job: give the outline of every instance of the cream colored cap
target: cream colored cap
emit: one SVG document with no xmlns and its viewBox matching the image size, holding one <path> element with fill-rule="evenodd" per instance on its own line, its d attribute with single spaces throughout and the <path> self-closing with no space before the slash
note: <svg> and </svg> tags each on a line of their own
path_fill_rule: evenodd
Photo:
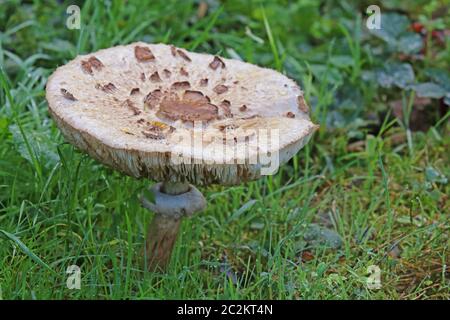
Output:
<svg viewBox="0 0 450 320">
<path fill-rule="evenodd" d="M 265 173 L 267 158 L 278 157 L 277 162 L 281 165 L 290 159 L 309 139 L 317 127 L 309 119 L 307 106 L 303 98 L 303 93 L 295 82 L 278 72 L 243 62 L 206 54 L 195 53 L 164 44 L 150 44 L 139 42 L 128 45 L 114 47 L 78 57 L 56 70 L 47 82 L 46 93 L 50 112 L 67 140 L 99 161 L 136 178 L 147 178 L 159 181 L 188 181 L 194 184 L 203 185 L 214 183 L 230 185 L 256 179 Z"/>
</svg>

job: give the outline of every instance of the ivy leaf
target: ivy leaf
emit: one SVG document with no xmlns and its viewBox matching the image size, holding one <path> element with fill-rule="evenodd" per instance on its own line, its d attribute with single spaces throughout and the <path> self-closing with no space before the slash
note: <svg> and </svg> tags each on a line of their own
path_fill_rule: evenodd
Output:
<svg viewBox="0 0 450 320">
<path fill-rule="evenodd" d="M 381 20 L 381 29 L 370 30 L 372 34 L 386 42 L 391 51 L 399 52 L 410 55 L 411 54 L 418 54 L 423 47 L 423 41 L 420 35 L 412 32 L 408 32 L 410 21 L 407 16 L 396 13 L 387 13 L 382 15 Z"/>
<path fill-rule="evenodd" d="M 327 126 L 334 128 L 353 127 L 357 124 L 358 118 L 362 112 L 360 106 L 364 104 L 363 95 L 360 88 L 347 82 L 335 91 L 333 102 L 326 117 Z"/>
<path fill-rule="evenodd" d="M 390 88 L 394 86 L 404 89 L 409 88 L 413 84 L 415 77 L 413 69 L 411 65 L 407 63 L 390 63 L 383 68 L 378 70 L 376 74 L 377 83 L 384 88 Z"/>
<path fill-rule="evenodd" d="M 399 38 L 402 33 L 406 32 L 410 24 L 409 19 L 405 15 L 401 15 L 397 13 L 386 13 L 381 16 L 381 29 L 375 29 L 371 30 L 372 34 L 383 40 L 393 47 L 396 47 L 397 43 L 397 39 Z"/>
<path fill-rule="evenodd" d="M 437 99 L 443 98 L 446 94 L 446 90 L 439 85 L 431 82 L 425 82 L 427 83 L 422 83 L 414 85 L 413 88 L 419 97 Z"/>
<path fill-rule="evenodd" d="M 446 91 L 450 92 L 450 76 L 448 72 L 446 70 L 442 69 L 432 68 L 430 68 L 425 70 L 425 74 L 429 79 L 438 84 L 442 87 L 445 88 Z"/>
<path fill-rule="evenodd" d="M 401 36 L 397 43 L 397 50 L 403 53 L 408 54 L 415 54 L 420 52 L 420 51 L 423 47 L 423 41 L 420 35 L 413 33 L 409 32 L 402 36 Z"/>
</svg>

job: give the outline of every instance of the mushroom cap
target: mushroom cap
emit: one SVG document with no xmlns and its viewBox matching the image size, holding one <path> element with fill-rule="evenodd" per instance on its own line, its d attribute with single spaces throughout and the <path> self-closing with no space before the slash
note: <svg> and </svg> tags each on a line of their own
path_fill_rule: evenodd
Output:
<svg viewBox="0 0 450 320">
<path fill-rule="evenodd" d="M 230 185 L 256 179 L 262 175 L 276 172 L 271 170 L 286 162 L 305 145 L 317 127 L 309 119 L 307 106 L 303 98 L 303 93 L 296 83 L 280 73 L 237 60 L 227 59 L 216 56 L 191 52 L 168 45 L 139 42 L 124 46 L 118 46 L 77 57 L 65 65 L 58 68 L 49 79 L 46 88 L 46 96 L 49 106 L 49 111 L 67 140 L 99 161 L 135 178 L 148 178 L 158 181 L 187 181 L 200 186 L 214 183 Z"/>
</svg>

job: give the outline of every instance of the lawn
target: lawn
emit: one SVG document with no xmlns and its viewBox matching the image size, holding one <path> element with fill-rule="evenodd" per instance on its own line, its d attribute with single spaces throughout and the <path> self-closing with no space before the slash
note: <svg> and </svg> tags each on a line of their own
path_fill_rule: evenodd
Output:
<svg viewBox="0 0 450 320">
<path fill-rule="evenodd" d="M 450 176 L 450 21 L 449 0 L 381 1 L 381 29 L 368 30 L 366 8 L 375 1 L 217 1 L 36 1 L 0 0 L 0 299 L 390 299 L 450 299 L 450 185 L 448 181 Z M 145 272 L 142 250 L 152 213 L 140 207 L 137 195 L 154 182 L 126 177 L 98 163 L 65 142 L 49 115 L 45 92 L 47 79 L 54 69 L 81 54 L 135 41 L 170 43 L 187 50 L 216 54 L 275 69 L 295 80 L 302 88 L 311 107 L 311 118 L 321 126 L 309 144 L 275 175 L 229 188 L 214 186 L 201 188 L 208 201 L 208 209 L 190 219 L 184 220 L 167 273 Z M 81 9 L 80 29 L 66 28 L 67 6 L 77 4 Z M 68 268 L 75 264 L 81 269 L 81 289 L 67 289 Z"/>
</svg>

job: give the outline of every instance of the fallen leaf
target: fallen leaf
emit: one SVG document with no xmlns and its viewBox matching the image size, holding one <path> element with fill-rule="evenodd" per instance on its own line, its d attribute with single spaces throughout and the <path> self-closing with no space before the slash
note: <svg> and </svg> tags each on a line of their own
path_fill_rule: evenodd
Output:
<svg viewBox="0 0 450 320">
<path fill-rule="evenodd" d="M 340 236 L 334 231 L 320 226 L 316 224 L 311 224 L 306 231 L 304 235 L 304 240 L 312 247 L 328 247 L 334 249 L 339 249 L 342 245 L 342 240 Z"/>
<path fill-rule="evenodd" d="M 363 140 L 359 140 L 361 141 L 358 141 L 351 143 L 347 145 L 347 151 L 352 152 L 359 152 L 364 151 L 365 147 L 365 143 L 367 143 Z"/>
<path fill-rule="evenodd" d="M 314 259 L 314 256 L 311 251 L 304 251 L 301 253 L 301 257 L 302 261 L 306 262 L 310 261 Z"/>
</svg>

